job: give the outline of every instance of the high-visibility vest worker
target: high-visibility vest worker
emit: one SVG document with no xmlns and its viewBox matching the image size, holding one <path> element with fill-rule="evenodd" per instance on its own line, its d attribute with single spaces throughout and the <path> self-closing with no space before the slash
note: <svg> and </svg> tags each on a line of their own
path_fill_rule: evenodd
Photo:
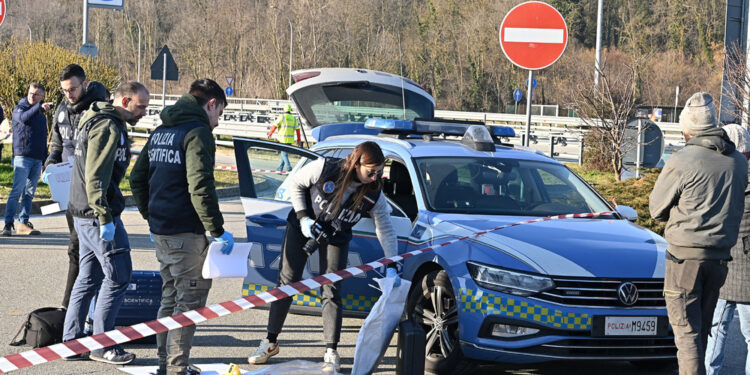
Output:
<svg viewBox="0 0 750 375">
<path fill-rule="evenodd" d="M 280 143 L 289 144 L 294 144 L 294 135 L 296 131 L 297 143 L 301 144 L 300 126 L 295 116 L 291 114 L 292 105 L 288 104 L 285 107 L 285 112 L 277 118 L 268 134 L 268 138 L 271 138 L 273 134 L 278 128 L 277 139 Z"/>
</svg>

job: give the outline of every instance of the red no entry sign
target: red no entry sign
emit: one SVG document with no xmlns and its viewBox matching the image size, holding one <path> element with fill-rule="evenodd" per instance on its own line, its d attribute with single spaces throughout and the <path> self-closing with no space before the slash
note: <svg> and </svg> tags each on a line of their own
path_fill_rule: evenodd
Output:
<svg viewBox="0 0 750 375">
<path fill-rule="evenodd" d="M 1 26 L 3 22 L 6 14 L 6 1 L 4 0 L 0 0 L 0 24 Z"/>
<path fill-rule="evenodd" d="M 566 23 L 561 14 L 553 7 L 543 2 L 535 1 L 530 1 L 518 5 L 510 10 L 501 23 L 499 34 L 501 48 L 510 61 L 523 69 L 536 70 L 546 68 L 555 62 L 563 53 L 567 44 L 568 34 Z"/>
</svg>

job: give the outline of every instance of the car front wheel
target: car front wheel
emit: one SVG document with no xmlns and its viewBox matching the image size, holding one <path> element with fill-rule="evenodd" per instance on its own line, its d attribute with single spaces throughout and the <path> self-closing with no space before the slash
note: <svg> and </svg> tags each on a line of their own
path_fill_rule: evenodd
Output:
<svg viewBox="0 0 750 375">
<path fill-rule="evenodd" d="M 426 331 L 425 364 L 425 370 L 432 373 L 443 374 L 450 374 L 460 362 L 462 356 L 458 338 L 458 310 L 455 296 L 447 274 L 444 270 L 438 270 L 425 275 L 419 284 L 414 286 L 408 298 L 407 310 L 409 319 L 419 324 Z"/>
</svg>

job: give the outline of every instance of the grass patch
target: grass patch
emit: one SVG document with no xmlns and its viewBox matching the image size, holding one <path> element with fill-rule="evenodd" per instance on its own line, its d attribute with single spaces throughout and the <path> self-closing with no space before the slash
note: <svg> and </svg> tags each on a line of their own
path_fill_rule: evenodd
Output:
<svg viewBox="0 0 750 375">
<path fill-rule="evenodd" d="M 619 182 L 615 180 L 614 176 L 611 172 L 587 171 L 582 167 L 574 163 L 568 163 L 568 167 L 595 187 L 607 200 L 611 201 L 615 200 L 617 204 L 629 206 L 635 209 L 639 216 L 637 224 L 649 229 L 660 235 L 663 235 L 664 229 L 666 223 L 656 221 L 650 216 L 649 209 L 649 197 L 661 169 L 642 169 L 642 178 L 638 179 L 631 179 Z"/>
</svg>

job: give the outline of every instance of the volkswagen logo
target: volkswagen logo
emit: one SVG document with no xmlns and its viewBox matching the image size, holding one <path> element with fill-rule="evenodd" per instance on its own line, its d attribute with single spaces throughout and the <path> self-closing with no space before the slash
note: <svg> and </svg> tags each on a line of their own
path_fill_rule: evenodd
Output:
<svg viewBox="0 0 750 375">
<path fill-rule="evenodd" d="M 631 306 L 635 304 L 638 299 L 638 289 L 634 283 L 630 282 L 623 282 L 618 288 L 618 299 L 623 305 L 627 306 Z"/>
</svg>

